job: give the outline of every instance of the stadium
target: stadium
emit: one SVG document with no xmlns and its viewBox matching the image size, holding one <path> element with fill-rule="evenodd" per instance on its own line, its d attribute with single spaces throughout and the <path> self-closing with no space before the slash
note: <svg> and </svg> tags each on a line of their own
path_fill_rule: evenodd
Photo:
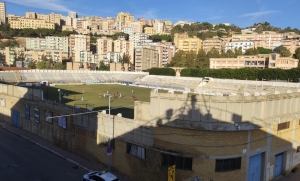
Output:
<svg viewBox="0 0 300 181">
<path fill-rule="evenodd" d="M 176 165 L 176 180 L 193 180 L 194 176 L 202 180 L 261 180 L 266 181 L 274 179 L 281 175 L 288 173 L 300 163 L 300 114 L 299 109 L 300 91 L 298 83 L 219 79 L 208 77 L 199 78 L 185 77 L 156 76 L 143 72 L 116 72 L 53 70 L 22 70 L 0 72 L 0 76 L 2 83 L 0 87 L 1 105 L 0 115 L 1 119 L 50 141 L 57 145 L 74 153 L 103 164 L 107 164 L 107 157 L 106 150 L 109 139 L 114 153 L 110 156 L 112 168 L 128 176 L 133 180 L 143 180 L 148 181 L 168 179 L 168 167 Z M 77 99 L 94 90 L 93 96 L 97 98 L 101 104 L 93 106 L 74 106 L 73 95 L 78 95 Z M 108 97 L 100 99 L 99 88 L 102 96 L 106 93 L 111 97 L 113 92 L 122 92 L 124 98 L 116 99 L 112 104 L 119 103 L 121 107 L 115 107 L 115 112 L 109 115 L 108 103 Z M 72 96 L 65 102 L 61 101 L 59 90 L 68 88 Z M 54 89 L 51 93 L 52 97 L 47 96 L 45 89 L 40 87 L 50 87 Z M 123 105 L 132 104 L 132 117 L 128 114 L 130 107 Z M 49 86 L 34 87 L 45 81 Z M 137 94 L 138 99 L 131 100 L 133 91 Z M 110 86 L 121 86 L 114 89 Z M 90 87 L 99 85 L 100 87 Z"/>
</svg>

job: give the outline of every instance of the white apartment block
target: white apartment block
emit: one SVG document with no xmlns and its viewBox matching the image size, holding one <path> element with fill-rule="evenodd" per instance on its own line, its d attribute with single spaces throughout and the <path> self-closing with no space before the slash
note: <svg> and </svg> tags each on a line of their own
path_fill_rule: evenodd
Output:
<svg viewBox="0 0 300 181">
<path fill-rule="evenodd" d="M 5 2 L 0 2 L 0 23 L 6 23 L 6 6 Z"/>
<path fill-rule="evenodd" d="M 49 49 L 57 49 L 62 51 L 62 55 L 65 57 L 68 57 L 69 53 L 69 38 L 67 37 L 48 36 L 44 37 L 46 38 L 46 48 Z"/>
<path fill-rule="evenodd" d="M 46 39 L 44 38 L 26 38 L 26 50 L 45 50 L 47 46 L 46 45 Z"/>
<path fill-rule="evenodd" d="M 134 34 L 129 36 L 129 40 L 134 42 L 134 45 L 135 47 L 142 43 L 147 42 L 148 39 L 149 41 L 149 35 L 144 33 L 136 33 Z"/>
<path fill-rule="evenodd" d="M 227 50 L 232 50 L 234 53 L 235 49 L 239 49 L 240 47 L 242 48 L 242 52 L 245 53 L 247 49 L 252 48 L 254 48 L 254 43 L 251 41 L 242 41 L 238 42 L 227 42 L 225 48 L 225 52 L 229 51 Z"/>
<path fill-rule="evenodd" d="M 124 27 L 123 29 L 122 27 L 122 32 L 127 34 L 132 35 L 135 33 L 135 29 L 131 27 Z"/>
<path fill-rule="evenodd" d="M 158 20 L 155 20 L 154 25 L 153 23 L 153 27 L 155 34 L 159 34 L 164 32 L 165 28 L 164 30 L 164 23 Z"/>
<path fill-rule="evenodd" d="M 95 57 L 93 53 L 94 52 L 88 51 L 76 51 L 75 53 L 75 57 L 74 62 L 82 62 L 93 63 L 97 63 L 97 64 L 99 63 L 94 61 L 97 61 L 97 59 L 95 59 Z"/>
</svg>

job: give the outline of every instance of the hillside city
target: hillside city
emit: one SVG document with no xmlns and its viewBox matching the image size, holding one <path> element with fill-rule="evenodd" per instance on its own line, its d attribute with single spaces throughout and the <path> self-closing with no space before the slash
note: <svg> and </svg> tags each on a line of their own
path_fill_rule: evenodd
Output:
<svg viewBox="0 0 300 181">
<path fill-rule="evenodd" d="M 211 24 L 207 22 L 197 22 L 179 21 L 173 24 L 170 20 L 147 20 L 143 18 L 136 18 L 128 12 L 119 12 L 116 17 L 84 16 L 79 18 L 77 12 L 69 12 L 67 16 L 53 13 L 47 14 L 40 14 L 36 12 L 25 12 L 25 16 L 19 16 L 11 14 L 6 14 L 6 5 L 3 1 L 0 5 L 0 18 L 1 24 L 0 28 L 2 40 L 0 44 L 0 62 L 2 66 L 17 67 L 23 67 L 43 69 L 91 70 L 130 71 L 140 72 L 155 68 L 169 67 L 208 68 L 213 69 L 230 68 L 234 69 L 252 67 L 263 69 L 270 68 L 290 69 L 298 67 L 300 53 L 299 30 L 288 27 L 284 29 L 273 27 L 267 22 L 259 23 L 244 29 L 228 23 L 216 24 Z"/>
</svg>

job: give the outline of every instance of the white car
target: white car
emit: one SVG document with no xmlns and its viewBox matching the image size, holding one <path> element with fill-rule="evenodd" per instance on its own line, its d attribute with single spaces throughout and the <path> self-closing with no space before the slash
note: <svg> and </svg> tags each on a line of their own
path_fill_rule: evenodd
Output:
<svg viewBox="0 0 300 181">
<path fill-rule="evenodd" d="M 120 181 L 116 176 L 109 172 L 105 171 L 100 172 L 98 171 L 93 171 L 88 173 L 83 176 L 82 181 Z"/>
</svg>

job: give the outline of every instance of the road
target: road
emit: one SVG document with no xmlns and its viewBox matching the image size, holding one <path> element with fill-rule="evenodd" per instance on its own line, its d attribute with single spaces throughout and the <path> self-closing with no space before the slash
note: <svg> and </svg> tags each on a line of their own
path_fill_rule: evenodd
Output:
<svg viewBox="0 0 300 181">
<path fill-rule="evenodd" d="M 0 181 L 17 181 L 15 180 L 29 181 L 80 181 L 83 175 L 87 171 L 78 167 L 73 164 L 62 158 L 57 156 L 33 143 L 14 134 L 0 127 Z"/>
</svg>

